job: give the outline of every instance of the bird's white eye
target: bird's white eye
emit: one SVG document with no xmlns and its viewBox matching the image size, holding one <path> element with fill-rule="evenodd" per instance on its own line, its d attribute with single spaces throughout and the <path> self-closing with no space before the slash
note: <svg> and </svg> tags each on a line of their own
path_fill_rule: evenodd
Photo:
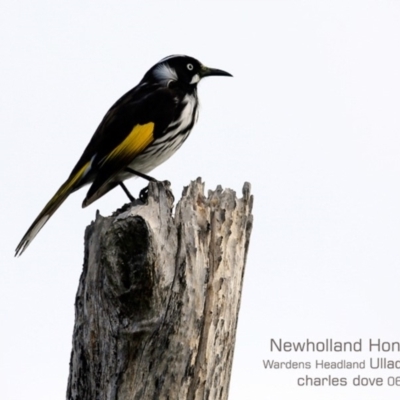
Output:
<svg viewBox="0 0 400 400">
<path fill-rule="evenodd" d="M 193 66 L 190 62 L 188 65 L 187 63 L 187 69 L 191 71 L 192 71 L 194 67 Z"/>
</svg>

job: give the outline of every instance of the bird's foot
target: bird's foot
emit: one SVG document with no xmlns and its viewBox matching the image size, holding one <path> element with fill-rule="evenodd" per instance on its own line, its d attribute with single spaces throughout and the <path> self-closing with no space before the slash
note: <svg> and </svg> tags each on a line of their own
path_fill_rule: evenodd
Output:
<svg viewBox="0 0 400 400">
<path fill-rule="evenodd" d="M 139 193 L 139 200 L 143 202 L 144 203 L 146 203 L 148 199 L 149 190 L 147 185 L 146 187 L 142 189 Z"/>
<path fill-rule="evenodd" d="M 171 183 L 168 181 L 157 181 L 157 184 L 162 184 L 165 190 L 166 194 L 169 199 L 170 203 L 173 204 L 175 199 L 173 194 L 170 188 Z M 139 200 L 144 203 L 148 203 L 149 191 L 149 186 L 144 187 L 139 193 Z"/>
</svg>

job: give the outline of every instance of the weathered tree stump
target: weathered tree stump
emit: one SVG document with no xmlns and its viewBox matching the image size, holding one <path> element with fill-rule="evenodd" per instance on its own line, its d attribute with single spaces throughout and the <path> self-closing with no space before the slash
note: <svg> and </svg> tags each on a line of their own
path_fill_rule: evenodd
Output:
<svg viewBox="0 0 400 400">
<path fill-rule="evenodd" d="M 97 215 L 95 221 L 86 229 L 84 265 L 76 298 L 76 314 L 67 395 L 69 400 L 186 399 L 227 399 L 245 263 L 252 226 L 252 199 L 249 183 L 244 185 L 243 198 L 237 199 L 234 191 L 219 187 L 204 197 L 204 184 L 198 179 L 186 188 L 173 216 L 173 196 L 163 183 L 150 183 L 147 204 L 137 201 L 107 218 Z"/>
</svg>

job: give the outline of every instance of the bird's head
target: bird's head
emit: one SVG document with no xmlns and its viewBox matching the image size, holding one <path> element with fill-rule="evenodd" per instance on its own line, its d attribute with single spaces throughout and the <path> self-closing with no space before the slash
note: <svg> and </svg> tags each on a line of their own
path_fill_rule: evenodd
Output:
<svg viewBox="0 0 400 400">
<path fill-rule="evenodd" d="M 172 82 L 177 82 L 183 85 L 196 87 L 197 83 L 203 78 L 209 76 L 232 76 L 231 74 L 222 70 L 213 68 L 206 67 L 197 60 L 191 57 L 183 55 L 173 55 L 163 59 L 151 68 L 146 74 L 143 79 L 143 81 L 156 81 L 167 86 Z"/>
</svg>

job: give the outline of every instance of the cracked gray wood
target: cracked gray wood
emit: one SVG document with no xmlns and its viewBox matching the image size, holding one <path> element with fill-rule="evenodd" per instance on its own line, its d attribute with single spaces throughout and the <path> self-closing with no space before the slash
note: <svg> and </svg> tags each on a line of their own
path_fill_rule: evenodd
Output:
<svg viewBox="0 0 400 400">
<path fill-rule="evenodd" d="M 204 196 L 204 185 L 199 178 L 186 187 L 173 215 L 173 199 L 171 193 L 163 183 L 149 183 L 148 204 L 137 201 L 106 218 L 97 214 L 96 219 L 86 230 L 84 264 L 75 303 L 76 313 L 67 394 L 68 400 L 195 399 L 228 399 L 228 394 L 244 271 L 253 218 L 251 213 L 253 198 L 250 194 L 250 185 L 245 182 L 242 198 L 238 199 L 234 191 L 220 187 Z"/>
</svg>

